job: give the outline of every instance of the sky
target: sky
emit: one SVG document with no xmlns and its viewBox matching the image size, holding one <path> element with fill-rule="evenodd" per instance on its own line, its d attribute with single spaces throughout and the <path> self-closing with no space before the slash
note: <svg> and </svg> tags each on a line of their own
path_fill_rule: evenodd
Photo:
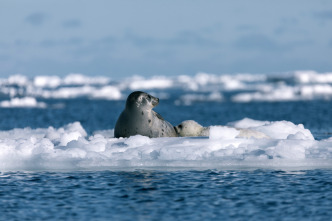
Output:
<svg viewBox="0 0 332 221">
<path fill-rule="evenodd" d="M 135 75 L 149 76 L 154 75 L 191 75 L 201 72 L 220 74 L 245 73 L 275 73 L 299 70 L 315 70 L 319 72 L 332 72 L 332 0 L 281 0 L 277 1 L 247 0 L 226 1 L 218 0 L 185 0 L 177 1 L 143 0 L 137 1 L 125 0 L 121 1 L 105 0 L 32 0 L 28 1 L 16 0 L 0 0 L 0 78 L 20 73 L 32 77 L 38 75 L 55 75 L 64 76 L 70 73 L 81 73 L 89 76 L 98 75 L 120 78 Z"/>
</svg>

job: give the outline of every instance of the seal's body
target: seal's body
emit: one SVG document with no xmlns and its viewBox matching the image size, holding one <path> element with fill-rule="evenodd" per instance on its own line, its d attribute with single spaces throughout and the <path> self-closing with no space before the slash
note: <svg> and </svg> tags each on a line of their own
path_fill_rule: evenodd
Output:
<svg viewBox="0 0 332 221">
<path fill-rule="evenodd" d="M 147 136 L 151 138 L 160 137 L 176 137 L 177 135 L 173 126 L 162 118 L 161 115 L 151 109 L 159 104 L 159 99 L 148 94 L 144 92 L 137 91 L 130 94 L 127 99 L 126 103 L 126 107 L 120 115 L 116 123 L 115 128 L 114 135 L 116 138 L 123 137 L 127 137 L 135 135 L 140 135 Z"/>
</svg>

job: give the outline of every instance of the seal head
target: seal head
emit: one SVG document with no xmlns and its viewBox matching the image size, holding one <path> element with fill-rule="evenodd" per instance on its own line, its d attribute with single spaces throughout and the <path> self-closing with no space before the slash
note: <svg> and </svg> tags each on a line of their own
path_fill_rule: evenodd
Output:
<svg viewBox="0 0 332 221">
<path fill-rule="evenodd" d="M 193 120 L 188 120 L 181 122 L 179 125 L 175 126 L 175 129 L 178 135 L 179 136 L 183 137 L 198 136 L 209 136 L 209 129 L 205 127 L 204 127 L 195 121 Z"/>
<path fill-rule="evenodd" d="M 135 91 L 129 95 L 126 101 L 126 107 L 120 115 L 116 123 L 115 127 L 114 136 L 118 138 L 121 137 L 127 137 L 139 134 L 140 135 L 151 137 L 173 137 L 177 136 L 177 135 L 173 126 L 162 118 L 161 115 L 151 109 L 159 104 L 159 99 L 151 95 L 144 92 L 139 91 Z"/>
</svg>

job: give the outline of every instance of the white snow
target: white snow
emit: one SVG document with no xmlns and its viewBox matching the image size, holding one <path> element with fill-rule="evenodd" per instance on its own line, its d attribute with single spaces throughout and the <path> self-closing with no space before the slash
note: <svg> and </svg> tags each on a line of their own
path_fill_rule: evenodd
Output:
<svg viewBox="0 0 332 221">
<path fill-rule="evenodd" d="M 36 129 L 26 128 L 18 128 L 6 131 L 0 131 L 0 171 L 27 170 L 84 170 L 115 169 L 156 168 L 160 169 L 181 168 L 200 168 L 204 169 L 225 168 L 290 168 L 294 169 L 313 168 L 332 168 L 332 138 L 318 141 L 313 139 L 311 132 L 301 125 L 297 125 L 287 121 L 269 122 L 244 119 L 230 124 L 250 128 L 269 134 L 270 139 L 254 139 L 236 138 L 237 130 L 231 128 L 216 126 L 211 128 L 210 138 L 204 137 L 149 138 L 139 135 L 126 138 L 113 138 L 113 130 L 97 131 L 92 136 L 88 136 L 84 129 L 78 121 L 57 129 L 52 127 Z"/>
<path fill-rule="evenodd" d="M 231 128 L 219 126 L 211 126 L 209 132 L 209 138 L 212 139 L 233 139 L 237 136 L 238 136 L 240 132 L 234 128 Z"/>
<path fill-rule="evenodd" d="M 287 139 L 287 137 L 294 138 L 291 135 L 301 136 L 303 140 L 314 140 L 313 136 L 309 130 L 304 128 L 303 124 L 295 125 L 294 123 L 287 121 L 276 121 L 272 122 L 266 121 L 260 121 L 247 118 L 244 118 L 244 119 L 234 122 L 229 123 L 228 125 L 231 126 L 238 128 L 244 128 L 256 130 L 261 132 L 272 138 L 277 139 Z"/>
</svg>

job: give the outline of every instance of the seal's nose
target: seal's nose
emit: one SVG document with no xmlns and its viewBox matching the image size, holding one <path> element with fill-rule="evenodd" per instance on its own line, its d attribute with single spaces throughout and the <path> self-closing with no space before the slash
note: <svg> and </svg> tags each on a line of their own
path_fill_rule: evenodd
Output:
<svg viewBox="0 0 332 221">
<path fill-rule="evenodd" d="M 155 96 L 152 101 L 152 105 L 155 106 L 157 106 L 159 103 L 159 98 L 155 98 Z"/>
</svg>

